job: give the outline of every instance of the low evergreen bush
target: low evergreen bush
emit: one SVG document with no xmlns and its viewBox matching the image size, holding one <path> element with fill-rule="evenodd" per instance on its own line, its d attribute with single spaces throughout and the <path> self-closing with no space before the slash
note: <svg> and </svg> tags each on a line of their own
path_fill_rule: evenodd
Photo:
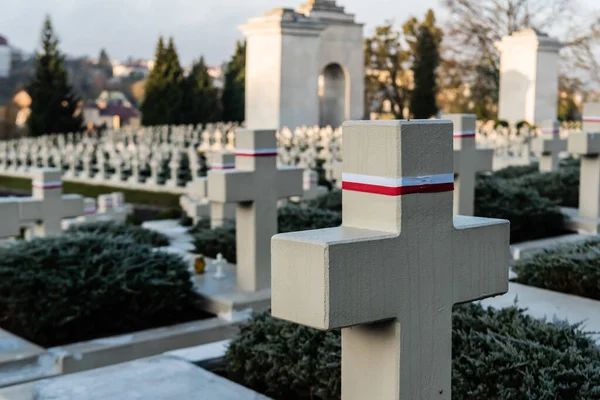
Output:
<svg viewBox="0 0 600 400">
<path fill-rule="evenodd" d="M 516 185 L 526 188 L 531 188 L 536 190 L 540 196 L 547 198 L 563 206 L 577 208 L 579 201 L 579 191 L 580 171 L 578 167 L 564 167 L 555 172 L 551 172 L 541 173 L 537 172 L 523 176 L 514 180 Z"/>
<path fill-rule="evenodd" d="M 336 189 L 332 191 L 307 202 L 308 206 L 314 208 L 338 212 L 342 212 L 342 191 Z"/>
<path fill-rule="evenodd" d="M 223 226 L 215 229 L 210 229 L 210 221 L 206 220 L 202 220 L 189 231 L 194 236 L 194 242 L 197 252 L 209 257 L 214 258 L 219 252 L 230 262 L 237 263 L 236 244 L 236 230 L 234 221 L 226 221 Z M 341 214 L 336 212 L 308 207 L 304 207 L 294 204 L 289 204 L 278 209 L 278 232 L 283 233 L 326 228 L 335 227 L 341 225 Z"/>
<path fill-rule="evenodd" d="M 576 325 L 561 323 L 552 324 L 526 316 L 523 311 L 515 307 L 499 310 L 485 309 L 479 305 L 470 304 L 456 307 L 453 314 L 452 344 L 453 348 L 452 383 L 452 398 L 460 400 L 527 399 L 591 400 L 600 398 L 600 350 L 589 336 Z M 309 399 L 340 399 L 340 371 L 341 349 L 339 332 L 323 332 L 272 318 L 267 312 L 257 315 L 240 329 L 239 333 L 232 341 L 226 355 L 228 377 L 246 386 L 276 399 L 302 400 Z"/>
<path fill-rule="evenodd" d="M 593 299 L 600 300 L 600 240 L 591 240 L 584 243 L 566 245 L 539 253 L 530 258 L 518 261 L 513 266 L 514 272 L 518 275 L 517 282 L 529 285 Z"/>
<path fill-rule="evenodd" d="M 475 193 L 475 216 L 504 219 L 510 220 L 510 241 L 514 243 L 559 235 L 564 232 L 563 224 L 565 219 L 556 202 L 540 195 L 535 189 L 515 184 L 515 180 L 484 177 L 478 177 Z"/>
<path fill-rule="evenodd" d="M 109 221 L 105 222 L 98 222 L 88 223 L 72 226 L 64 233 L 69 234 L 75 234 L 86 233 L 103 234 L 115 237 L 122 237 L 129 238 L 137 244 L 148 245 L 155 247 L 161 247 L 168 246 L 170 242 L 169 238 L 165 235 L 161 233 L 130 224 Z"/>
<path fill-rule="evenodd" d="M 80 233 L 37 239 L 21 242 L 7 248 L 0 248 L 0 326 L 26 339 L 43 346 L 54 346 L 198 319 L 207 316 L 195 308 L 195 296 L 187 263 L 178 255 L 159 251 L 147 245 L 142 245 L 127 237 L 107 234 Z"/>
</svg>

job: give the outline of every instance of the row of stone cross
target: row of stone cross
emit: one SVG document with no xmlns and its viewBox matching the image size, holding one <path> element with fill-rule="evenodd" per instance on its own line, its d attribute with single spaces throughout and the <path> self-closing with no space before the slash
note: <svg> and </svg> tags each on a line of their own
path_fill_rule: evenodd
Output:
<svg viewBox="0 0 600 400">
<path fill-rule="evenodd" d="M 118 192 L 100 195 L 97 200 L 93 198 L 87 198 L 74 194 L 63 194 L 62 188 L 61 171 L 56 169 L 36 169 L 32 174 L 32 197 L 0 197 L 0 240 L 21 235 L 21 229 L 25 230 L 24 235 L 26 239 L 55 235 L 72 226 L 87 223 L 105 221 L 124 222 L 126 218 L 132 211 L 131 206 L 125 203 L 123 193 Z"/>
<path fill-rule="evenodd" d="M 475 171 L 491 169 L 492 150 L 478 150 L 475 146 L 475 117 L 468 115 L 448 115 L 446 120 L 346 122 L 343 127 L 344 155 L 340 179 L 343 192 L 343 224 L 337 228 L 277 235 L 277 199 L 301 194 L 302 169 L 276 166 L 275 132 L 239 130 L 236 135 L 236 154 L 218 157 L 202 185 L 204 193 L 211 204 L 236 204 L 237 284 L 241 290 L 254 292 L 270 290 L 272 295 L 272 313 L 276 317 L 324 330 L 342 329 L 342 396 L 346 399 L 378 399 L 451 398 L 451 321 L 453 305 L 505 293 L 508 289 L 509 221 L 472 217 Z M 600 108 L 599 104 L 587 106 L 583 132 L 572 133 L 566 142 L 559 137 L 557 122 L 541 126 L 544 132 L 538 139 L 542 170 L 557 166 L 557 148 L 582 156 L 582 185 L 589 183 L 597 193 L 592 202 L 597 210 L 600 203 L 600 134 Z M 579 211 L 581 215 L 588 213 L 585 199 Z"/>
</svg>

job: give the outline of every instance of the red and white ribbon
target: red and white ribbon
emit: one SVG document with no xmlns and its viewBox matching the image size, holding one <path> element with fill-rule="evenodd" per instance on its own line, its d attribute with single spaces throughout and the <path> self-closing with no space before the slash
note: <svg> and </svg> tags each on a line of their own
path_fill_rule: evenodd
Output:
<svg viewBox="0 0 600 400">
<path fill-rule="evenodd" d="M 406 177 L 396 178 L 346 173 L 342 173 L 342 189 L 345 190 L 384 195 L 391 196 L 397 196 L 420 193 L 436 193 L 454 191 L 454 174 L 444 174 L 415 177 Z"/>
<path fill-rule="evenodd" d="M 600 116 L 584 116 L 583 118 L 583 122 L 586 123 L 600 123 Z"/>
<path fill-rule="evenodd" d="M 318 183 L 318 179 L 314 178 L 307 178 L 302 180 L 304 181 L 302 182 L 307 183 Z"/>
<path fill-rule="evenodd" d="M 250 157 L 266 157 L 277 156 L 278 152 L 277 153 L 277 148 L 266 148 L 264 149 L 236 149 L 235 154 L 237 156 Z"/>
<path fill-rule="evenodd" d="M 235 167 L 235 163 L 214 163 L 212 164 L 211 165 L 211 169 L 217 169 L 221 170 L 226 169 L 234 169 Z"/>
<path fill-rule="evenodd" d="M 454 132 L 453 137 L 454 138 L 461 138 L 474 137 L 476 136 L 476 132 L 474 131 L 462 131 L 460 132 Z"/>
<path fill-rule="evenodd" d="M 41 182 L 39 181 L 32 181 L 32 186 L 33 188 L 44 189 L 53 189 L 62 187 L 62 181 Z"/>
<path fill-rule="evenodd" d="M 86 207 L 88 208 L 84 208 L 84 214 L 88 215 L 96 213 L 97 209 L 96 207 Z"/>
<path fill-rule="evenodd" d="M 543 132 L 541 133 L 560 133 L 560 128 L 544 128 L 540 130 Z"/>
</svg>

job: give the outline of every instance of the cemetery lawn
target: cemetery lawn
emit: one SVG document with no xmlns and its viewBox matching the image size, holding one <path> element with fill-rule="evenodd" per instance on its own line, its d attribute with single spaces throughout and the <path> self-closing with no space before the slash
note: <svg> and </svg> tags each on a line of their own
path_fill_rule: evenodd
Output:
<svg viewBox="0 0 600 400">
<path fill-rule="evenodd" d="M 179 209 L 179 195 L 169 193 L 155 192 L 151 192 L 112 187 L 108 185 L 89 185 L 78 182 L 63 182 L 63 194 L 79 194 L 85 197 L 97 198 L 99 195 L 114 192 L 120 192 L 124 193 L 125 201 L 132 204 L 150 205 L 163 208 Z M 11 191 L 17 194 L 30 195 L 31 191 L 31 180 L 24 178 L 0 176 L 0 191 Z"/>
<path fill-rule="evenodd" d="M 523 284 L 593 299 L 600 300 L 600 240 L 596 239 L 583 243 L 567 245 L 545 251 L 535 255 L 531 258 L 516 262 L 511 268 L 518 276 L 515 281 Z"/>
<path fill-rule="evenodd" d="M 138 243 L 130 237 L 103 233 L 70 233 L 62 235 L 20 242 L 0 249 L 0 327 L 43 347 L 50 347 L 208 318 L 212 316 L 199 310 L 187 264 L 180 256 L 160 251 L 149 245 Z"/>
<path fill-rule="evenodd" d="M 452 386 L 452 400 L 527 399 L 591 400 L 600 398 L 600 348 L 578 326 L 565 323 L 553 324 L 531 318 L 515 307 L 499 310 L 487 309 L 475 304 L 454 307 L 452 338 L 453 353 Z M 298 400 L 339 399 L 341 388 L 340 365 L 341 356 L 340 331 L 325 332 L 275 319 L 267 312 L 255 316 L 241 328 L 229 347 L 223 364 L 212 369 L 217 373 L 275 399 Z"/>
</svg>

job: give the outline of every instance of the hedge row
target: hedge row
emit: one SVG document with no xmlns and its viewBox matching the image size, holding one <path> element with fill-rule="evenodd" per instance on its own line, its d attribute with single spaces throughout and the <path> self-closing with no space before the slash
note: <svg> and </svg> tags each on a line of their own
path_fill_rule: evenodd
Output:
<svg viewBox="0 0 600 400">
<path fill-rule="evenodd" d="M 110 221 L 105 222 L 98 222 L 88 223 L 72 226 L 64 233 L 69 234 L 75 234 L 88 233 L 106 235 L 116 238 L 120 238 L 129 239 L 139 245 L 149 245 L 155 247 L 161 247 L 168 246 L 170 242 L 169 238 L 164 234 L 134 225 Z"/>
<path fill-rule="evenodd" d="M 548 399 L 583 400 L 600 398 L 600 348 L 577 326 L 564 323 L 552 324 L 530 318 L 515 307 L 501 310 L 485 309 L 478 305 L 456 306 L 453 316 L 452 344 L 453 348 L 452 381 L 452 398 L 460 400 L 517 399 Z M 226 355 L 228 377 L 250 388 L 274 398 L 294 400 L 340 399 L 340 373 L 341 346 L 339 332 L 324 332 L 274 319 L 267 312 L 256 316 L 244 326 L 233 340 Z"/>
<path fill-rule="evenodd" d="M 600 300 L 600 240 L 591 240 L 584 243 L 567 245 L 539 253 L 530 258 L 518 261 L 513 266 L 513 270 L 518 276 L 516 281 L 524 284 L 594 299 Z"/>
<path fill-rule="evenodd" d="M 156 250 L 150 246 L 140 244 L 130 238 L 105 234 L 80 233 L 37 239 L 21 242 L 7 248 L 0 248 L 0 326 L 41 346 L 54 346 L 193 320 L 207 316 L 196 309 L 191 277 L 187 264 L 180 256 Z"/>
<path fill-rule="evenodd" d="M 237 263 L 236 244 L 236 234 L 235 223 L 232 221 L 226 221 L 221 228 L 211 229 L 209 220 L 202 220 L 190 230 L 194 238 L 194 242 L 197 252 L 209 257 L 215 257 L 218 253 L 222 254 L 224 258 L 233 263 Z M 341 225 L 341 214 L 336 212 L 292 204 L 289 204 L 278 209 L 278 232 L 282 233 L 317 229 L 333 227 Z"/>
</svg>

